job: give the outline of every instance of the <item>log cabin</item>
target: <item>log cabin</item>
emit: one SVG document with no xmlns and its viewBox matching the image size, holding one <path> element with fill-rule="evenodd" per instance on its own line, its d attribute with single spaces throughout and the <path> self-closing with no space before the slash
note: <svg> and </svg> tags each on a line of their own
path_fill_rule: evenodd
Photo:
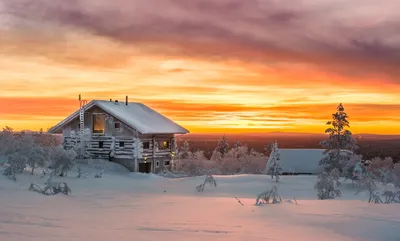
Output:
<svg viewBox="0 0 400 241">
<path fill-rule="evenodd" d="M 62 134 L 63 138 L 63 145 L 65 149 L 72 149 L 78 146 L 82 158 L 99 159 L 104 159 L 121 164 L 131 171 L 147 173 L 156 173 L 171 169 L 173 159 L 176 148 L 176 143 L 175 139 L 176 135 L 182 135 L 190 132 L 181 126 L 152 109 L 141 103 L 133 102 L 128 102 L 128 95 L 125 102 L 114 101 L 94 100 L 88 103 L 79 97 L 80 103 L 79 109 L 56 125 L 49 129 L 50 134 Z"/>
</svg>

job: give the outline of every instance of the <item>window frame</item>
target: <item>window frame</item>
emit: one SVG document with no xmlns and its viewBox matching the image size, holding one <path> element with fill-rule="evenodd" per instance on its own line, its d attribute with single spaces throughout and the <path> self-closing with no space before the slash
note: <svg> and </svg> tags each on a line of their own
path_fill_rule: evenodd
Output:
<svg viewBox="0 0 400 241">
<path fill-rule="evenodd" d="M 150 148 L 150 141 L 144 141 L 143 144 L 143 149 L 145 150 L 149 150 Z M 146 148 L 146 145 L 148 145 L 148 148 Z"/>
<path fill-rule="evenodd" d="M 103 113 L 93 113 L 92 116 L 92 133 L 95 135 L 105 135 L 106 121 L 106 117 L 105 119 L 106 115 Z M 103 129 L 102 132 L 96 132 L 99 130 L 95 130 L 95 123 L 96 119 L 98 116 L 102 116 L 104 119 Z"/>
</svg>

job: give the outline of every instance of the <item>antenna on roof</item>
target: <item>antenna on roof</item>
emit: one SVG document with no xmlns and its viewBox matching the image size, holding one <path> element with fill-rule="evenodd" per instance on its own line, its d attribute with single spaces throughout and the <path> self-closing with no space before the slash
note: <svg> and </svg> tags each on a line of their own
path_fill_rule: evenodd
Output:
<svg viewBox="0 0 400 241">
<path fill-rule="evenodd" d="M 128 96 L 126 96 L 126 105 L 128 105 Z"/>
</svg>

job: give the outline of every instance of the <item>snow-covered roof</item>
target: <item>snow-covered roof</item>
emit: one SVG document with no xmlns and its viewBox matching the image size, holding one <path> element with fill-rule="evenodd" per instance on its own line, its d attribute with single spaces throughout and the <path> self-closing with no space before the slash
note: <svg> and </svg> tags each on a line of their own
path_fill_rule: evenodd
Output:
<svg viewBox="0 0 400 241">
<path fill-rule="evenodd" d="M 94 100 L 85 105 L 85 110 L 88 110 L 96 106 L 137 131 L 142 134 L 185 134 L 190 132 L 181 126 L 152 109 L 141 103 L 133 102 L 129 102 L 127 106 L 125 102 L 115 102 L 99 100 Z M 67 124 L 77 118 L 79 114 L 79 110 L 78 110 L 49 130 L 50 133 L 55 133 Z"/>
<path fill-rule="evenodd" d="M 319 162 L 324 156 L 324 149 L 279 149 L 280 157 L 280 162 L 283 172 L 294 173 L 310 173 L 314 174 L 318 173 L 320 169 Z M 271 160 L 274 153 L 271 153 L 268 160 L 268 167 L 270 167 Z"/>
</svg>

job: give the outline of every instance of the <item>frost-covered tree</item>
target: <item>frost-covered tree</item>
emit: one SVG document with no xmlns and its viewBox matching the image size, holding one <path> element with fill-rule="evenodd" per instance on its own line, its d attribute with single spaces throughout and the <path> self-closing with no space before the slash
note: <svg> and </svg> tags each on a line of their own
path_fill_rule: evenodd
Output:
<svg viewBox="0 0 400 241">
<path fill-rule="evenodd" d="M 275 178 L 276 182 L 279 182 L 280 176 L 282 172 L 282 168 L 280 162 L 280 154 L 277 141 L 276 141 L 272 143 L 271 148 L 272 148 L 269 160 L 268 161 L 268 170 L 271 176 L 271 180 Z"/>
<path fill-rule="evenodd" d="M 7 126 L 0 132 L 0 155 L 6 155 L 11 153 L 15 150 L 12 149 L 15 147 L 16 143 L 16 139 L 13 134 L 13 129 Z"/>
<path fill-rule="evenodd" d="M 86 144 L 90 139 L 90 131 L 86 130 L 82 132 L 84 133 L 79 132 L 77 135 L 78 136 L 78 140 L 73 147 L 73 151 L 74 150 L 76 154 L 78 159 L 87 159 L 91 157 L 89 153 L 90 152 L 87 152 Z M 114 150 L 109 150 L 112 151 Z"/>
<path fill-rule="evenodd" d="M 7 161 L 9 165 L 10 166 L 6 168 L 3 173 L 6 176 L 12 177 L 12 179 L 16 180 L 16 179 L 15 175 L 19 173 L 23 172 L 26 167 L 27 160 L 26 156 L 21 154 L 21 153 L 16 152 L 11 154 L 10 154 L 6 157 L 8 158 Z"/>
<path fill-rule="evenodd" d="M 365 165 L 363 163 L 362 155 L 352 155 L 348 162 L 346 164 L 343 168 L 343 172 L 342 173 L 346 180 L 348 179 L 353 180 L 357 180 L 361 174 L 365 173 L 366 169 Z"/>
<path fill-rule="evenodd" d="M 215 150 L 220 153 L 221 157 L 223 158 L 225 154 L 229 152 L 229 145 L 226 139 L 226 138 L 225 134 L 220 141 L 219 139 L 217 146 Z"/>
<path fill-rule="evenodd" d="M 333 199 L 336 197 L 340 196 L 341 194 L 340 190 L 338 188 L 340 185 L 339 178 L 340 174 L 339 170 L 336 168 L 329 173 L 327 172 L 323 172 L 318 175 L 318 180 L 314 187 L 318 192 L 318 198 L 322 200 L 327 199 Z"/>
<path fill-rule="evenodd" d="M 367 168 L 378 180 L 384 183 L 385 183 L 389 182 L 391 178 L 391 174 L 394 167 L 394 163 L 392 158 L 388 157 L 384 158 L 376 157 L 371 159 Z"/>
<path fill-rule="evenodd" d="M 186 159 L 190 158 L 192 153 L 190 152 L 190 148 L 189 143 L 186 139 L 183 144 L 178 153 L 178 158 L 182 159 Z"/>
<path fill-rule="evenodd" d="M 238 140 L 235 144 L 234 148 L 237 149 L 239 149 L 242 145 L 243 144 L 239 141 Z"/>
<path fill-rule="evenodd" d="M 52 164 L 51 166 L 53 170 L 53 175 L 57 174 L 61 176 L 66 176 L 68 171 L 74 166 L 77 155 L 75 151 L 73 150 L 66 150 L 61 146 L 52 149 L 51 158 Z"/>
<path fill-rule="evenodd" d="M 11 129 L 5 130 L 6 134 L 3 136 L 8 136 L 6 139 L 10 141 L 5 149 L 4 148 L 5 153 L 4 153 L 7 157 L 8 168 L 4 171 L 4 175 L 9 176 L 13 176 L 13 179 L 15 179 L 15 174 L 20 173 L 25 170 L 27 164 L 32 150 L 35 145 L 33 137 L 29 134 L 23 133 L 17 136 L 12 135 L 11 139 L 9 134 Z"/>
<path fill-rule="evenodd" d="M 27 157 L 27 163 L 31 168 L 31 174 L 33 175 L 36 167 L 44 167 L 48 159 L 46 157 L 46 153 L 44 149 L 40 146 L 38 145 L 34 145 L 36 146 L 32 147 Z"/>
<path fill-rule="evenodd" d="M 351 132 L 345 128 L 350 127 L 347 115 L 342 104 L 339 104 L 336 113 L 332 114 L 332 121 L 327 122 L 327 125 L 331 125 L 331 127 L 325 130 L 325 133 L 329 134 L 328 140 L 321 141 L 321 145 L 325 148 L 325 157 L 320 161 L 320 165 L 324 166 L 325 171 L 330 172 L 336 168 L 341 172 L 353 154 L 355 149 L 357 148 L 356 141 L 353 137 Z"/>
</svg>

